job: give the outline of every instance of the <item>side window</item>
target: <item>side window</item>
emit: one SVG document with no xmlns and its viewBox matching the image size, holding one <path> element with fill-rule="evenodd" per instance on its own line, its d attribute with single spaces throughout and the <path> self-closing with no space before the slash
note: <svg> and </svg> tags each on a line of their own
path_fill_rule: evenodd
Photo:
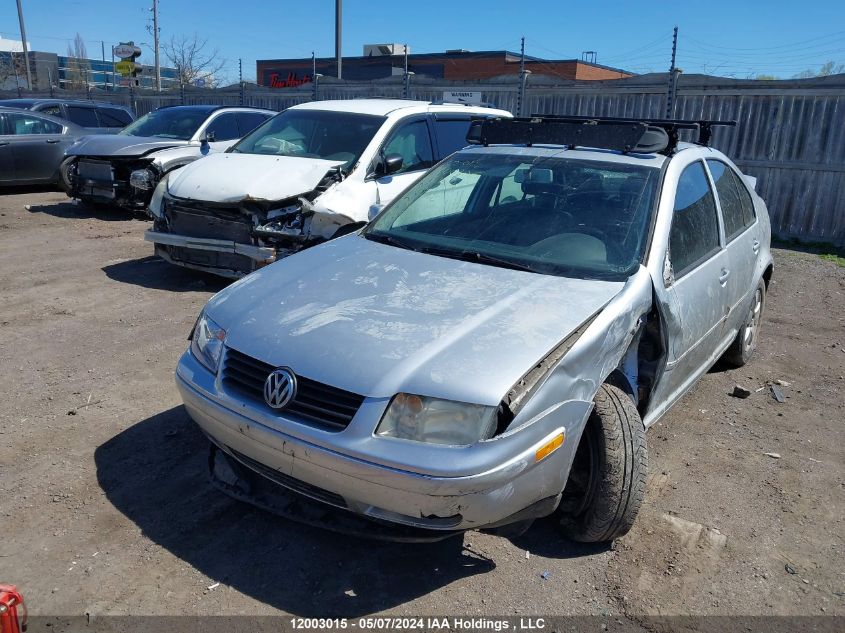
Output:
<svg viewBox="0 0 845 633">
<path fill-rule="evenodd" d="M 670 258 L 677 279 L 700 263 L 720 247 L 717 214 L 715 202 L 702 162 L 695 162 L 687 167 L 679 178 L 670 233 Z"/>
<path fill-rule="evenodd" d="M 208 126 L 206 132 L 209 134 L 214 133 L 214 141 L 223 141 L 236 139 L 240 137 L 237 122 L 237 113 L 228 112 L 218 115 Z"/>
<path fill-rule="evenodd" d="M 395 154 L 402 156 L 403 160 L 402 166 L 398 173 L 410 172 L 430 168 L 433 164 L 433 154 L 427 126 L 424 121 L 415 121 L 400 126 L 392 135 L 382 150 L 384 155 Z"/>
<path fill-rule="evenodd" d="M 38 112 L 58 117 L 63 118 L 63 114 L 60 105 L 56 104 L 50 105 L 38 109 Z"/>
<path fill-rule="evenodd" d="M 747 226 L 744 217 L 744 211 L 736 178 L 731 170 L 725 163 L 715 160 L 706 160 L 711 173 L 720 203 L 725 229 L 726 240 L 730 241 L 744 230 Z"/>
<path fill-rule="evenodd" d="M 72 122 L 83 127 L 100 127 L 94 108 L 83 107 L 67 105 L 68 119 Z"/>
<path fill-rule="evenodd" d="M 266 120 L 270 115 L 260 113 L 248 112 L 241 112 L 236 115 L 240 137 L 244 136 Z"/>
<path fill-rule="evenodd" d="M 40 134 L 61 134 L 64 126 L 49 120 L 27 114 L 11 113 L 6 113 L 7 121 L 7 133 L 17 135 Z"/>
<path fill-rule="evenodd" d="M 747 227 L 753 224 L 756 220 L 756 213 L 751 195 L 741 177 L 734 172 L 730 171 L 739 192 L 739 195 L 743 210 L 743 224 Z"/>
<path fill-rule="evenodd" d="M 132 122 L 130 115 L 126 111 L 116 108 L 97 107 L 97 111 L 101 122 L 101 127 L 118 128 L 122 128 Z"/>
<path fill-rule="evenodd" d="M 466 136 L 470 123 L 470 119 L 460 120 L 443 120 L 435 119 L 434 126 L 435 134 L 437 141 L 439 155 L 438 158 L 441 159 L 467 146 Z"/>
</svg>

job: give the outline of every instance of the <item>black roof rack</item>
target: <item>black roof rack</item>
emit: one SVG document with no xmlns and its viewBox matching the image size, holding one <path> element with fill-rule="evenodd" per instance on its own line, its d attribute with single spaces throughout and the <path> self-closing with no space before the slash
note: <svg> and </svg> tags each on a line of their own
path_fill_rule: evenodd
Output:
<svg viewBox="0 0 845 633">
<path fill-rule="evenodd" d="M 623 152 L 671 154 L 678 146 L 680 130 L 693 130 L 698 134 L 694 142 L 707 146 L 710 140 L 713 126 L 735 126 L 737 121 L 679 120 L 601 117 L 586 117 L 551 115 L 535 115 L 529 118 L 491 119 L 474 121 L 467 134 L 467 143 L 488 145 L 493 144 L 548 144 L 599 148 Z"/>
</svg>

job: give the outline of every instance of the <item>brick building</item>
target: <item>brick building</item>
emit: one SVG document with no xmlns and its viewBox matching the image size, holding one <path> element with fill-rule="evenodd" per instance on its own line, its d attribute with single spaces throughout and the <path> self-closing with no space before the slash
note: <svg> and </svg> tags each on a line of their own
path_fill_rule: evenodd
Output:
<svg viewBox="0 0 845 633">
<path fill-rule="evenodd" d="M 408 54 L 408 68 L 413 74 L 455 81 L 484 79 L 504 75 L 515 75 L 519 74 L 520 54 L 504 50 L 473 52 L 459 50 L 440 53 Z M 630 77 L 635 73 L 582 60 L 550 60 L 526 56 L 525 67 L 534 74 L 540 74 L 570 80 L 603 80 Z M 342 62 L 343 80 L 370 80 L 404 74 L 404 54 L 371 54 L 374 48 L 391 51 L 400 45 L 365 46 L 370 54 L 358 57 L 343 57 Z M 259 85 L 279 88 L 294 87 L 311 82 L 313 69 L 311 58 L 257 60 L 257 81 Z M 325 76 L 337 76 L 336 62 L 335 58 L 317 58 L 316 63 L 316 72 Z"/>
</svg>

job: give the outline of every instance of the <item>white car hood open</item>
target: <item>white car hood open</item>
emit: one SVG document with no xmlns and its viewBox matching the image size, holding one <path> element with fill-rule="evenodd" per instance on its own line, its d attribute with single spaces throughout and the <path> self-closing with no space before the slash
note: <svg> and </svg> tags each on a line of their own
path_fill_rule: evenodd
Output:
<svg viewBox="0 0 845 633">
<path fill-rule="evenodd" d="M 312 191 L 332 167 L 343 164 L 343 162 L 311 158 L 230 153 L 210 154 L 173 173 L 167 189 L 171 195 L 182 198 L 219 203 L 238 202 L 246 198 L 269 200 L 280 200 Z"/>
</svg>

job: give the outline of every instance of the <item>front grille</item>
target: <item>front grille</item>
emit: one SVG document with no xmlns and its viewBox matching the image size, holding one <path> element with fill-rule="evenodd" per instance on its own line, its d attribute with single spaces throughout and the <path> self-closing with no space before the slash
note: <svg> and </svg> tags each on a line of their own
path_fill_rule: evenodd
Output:
<svg viewBox="0 0 845 633">
<path fill-rule="evenodd" d="M 250 258 L 241 254 L 173 246 L 165 246 L 171 258 L 175 261 L 204 267 L 248 273 L 254 271 L 256 262 Z"/>
<path fill-rule="evenodd" d="M 297 375 L 297 390 L 294 398 L 282 412 L 286 417 L 290 416 L 300 421 L 333 431 L 339 431 L 346 428 L 364 400 L 363 396 L 328 385 Z M 277 368 L 231 348 L 227 348 L 222 373 L 222 381 L 227 388 L 237 392 L 264 406 L 266 410 L 274 414 L 280 413 L 265 404 L 263 392 L 266 377 Z"/>
<path fill-rule="evenodd" d="M 185 204 L 169 201 L 166 205 L 165 210 L 172 233 L 191 237 L 229 240 L 239 243 L 249 244 L 253 242 L 250 232 L 250 226 L 246 218 L 235 209 L 215 209 L 213 214 L 208 211 Z"/>
<path fill-rule="evenodd" d="M 240 462 L 260 475 L 278 484 L 295 492 L 328 504 L 345 509 L 348 507 L 343 497 L 337 494 L 302 481 L 280 472 L 261 463 L 228 447 L 228 449 Z"/>
</svg>

